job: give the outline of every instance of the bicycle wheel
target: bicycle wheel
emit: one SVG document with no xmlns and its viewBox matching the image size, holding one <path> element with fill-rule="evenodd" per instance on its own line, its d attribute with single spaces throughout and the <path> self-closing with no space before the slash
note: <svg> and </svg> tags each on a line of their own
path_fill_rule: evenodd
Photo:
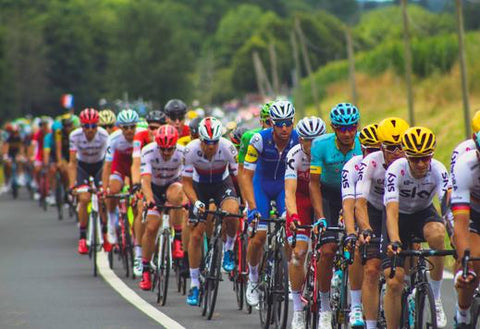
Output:
<svg viewBox="0 0 480 329">
<path fill-rule="evenodd" d="M 317 318 L 318 314 L 318 308 L 316 304 L 317 300 L 315 295 L 317 291 L 316 291 L 315 287 L 316 283 L 314 264 L 311 264 L 312 260 L 312 255 L 313 254 L 309 253 L 306 258 L 307 270 L 303 286 L 302 297 L 306 300 L 305 311 L 305 319 L 306 329 L 308 329 L 316 327 L 318 320 Z"/>
<path fill-rule="evenodd" d="M 92 230 L 92 243 L 90 247 L 91 255 L 92 253 L 93 269 L 93 274 L 95 278 L 97 275 L 97 243 L 98 245 L 97 236 L 97 219 L 98 221 L 97 214 L 94 212 L 91 213 L 92 219 L 91 224 L 93 225 Z"/>
<path fill-rule="evenodd" d="M 474 296 L 471 308 L 471 309 L 472 329 L 480 329 L 480 323 L 479 319 L 480 315 L 480 295 L 478 291 L 479 290 L 477 290 Z"/>
<path fill-rule="evenodd" d="M 151 291 L 154 291 L 157 287 L 159 276 L 158 270 L 159 266 L 159 257 L 161 244 L 160 241 L 161 237 L 159 234 L 156 240 L 154 252 L 151 263 L 154 265 L 153 272 L 152 284 Z M 158 304 L 158 299 L 157 302 Z"/>
<path fill-rule="evenodd" d="M 409 315 L 408 298 L 410 293 L 408 289 L 405 288 L 402 293 L 402 301 L 401 305 L 404 305 L 401 310 L 400 327 L 402 329 L 409 329 L 411 328 L 409 319 Z"/>
<path fill-rule="evenodd" d="M 242 264 L 238 264 L 241 256 L 241 248 L 242 248 L 240 239 L 236 239 L 235 245 L 233 250 L 235 266 L 234 270 L 230 273 L 233 284 L 233 290 L 235 291 L 237 306 L 238 310 L 242 310 L 243 308 L 244 289 L 243 280 L 241 272 L 242 268 Z"/>
<path fill-rule="evenodd" d="M 350 307 L 348 299 L 349 294 L 348 291 L 348 268 L 343 271 L 341 285 L 339 291 L 339 299 L 338 308 L 333 312 L 334 316 L 334 320 L 336 324 L 336 329 L 347 329 L 349 324 L 349 317 Z"/>
<path fill-rule="evenodd" d="M 415 329 L 437 329 L 436 313 L 435 308 L 435 302 L 432 290 L 428 283 L 423 283 L 417 287 L 415 295 Z"/>
<path fill-rule="evenodd" d="M 55 192 L 56 208 L 57 206 L 58 219 L 61 220 L 63 219 L 63 215 L 64 195 L 64 190 L 63 185 L 61 179 L 57 179 Z"/>
<path fill-rule="evenodd" d="M 129 248 L 128 234 L 128 219 L 126 218 L 126 214 L 120 213 L 119 216 L 119 222 L 121 223 L 120 232 L 119 246 L 120 248 L 120 257 L 125 273 L 125 277 L 129 277 L 130 275 L 130 260 L 128 248 Z"/>
<path fill-rule="evenodd" d="M 271 323 L 273 328 L 278 329 L 285 329 L 287 325 L 288 314 L 289 298 L 288 264 L 284 248 L 282 245 L 276 252 L 273 275 L 274 280 L 273 283 L 273 292 L 271 308 L 272 308 L 271 315 Z"/>
<path fill-rule="evenodd" d="M 272 257 L 268 251 L 264 251 L 260 265 L 259 271 L 260 275 L 260 280 L 259 280 L 257 289 L 259 294 L 259 304 L 258 304 L 261 327 L 264 329 L 268 329 L 270 325 L 271 313 L 271 309 L 270 305 L 272 301 L 272 293 L 271 289 L 273 279 L 272 279 L 270 274 L 272 271 L 272 263 L 268 258 Z"/>
<path fill-rule="evenodd" d="M 221 265 L 222 247 L 223 243 L 220 237 L 214 237 L 214 243 L 212 249 L 212 260 L 210 266 L 207 273 L 205 293 L 205 298 L 207 305 L 207 310 L 206 314 L 208 321 L 212 318 L 215 308 L 218 291 L 219 282 L 221 279 Z"/>
<path fill-rule="evenodd" d="M 168 286 L 169 274 L 171 265 L 170 252 L 170 247 L 171 245 L 169 231 L 164 231 L 160 239 L 161 249 L 159 256 L 157 268 L 158 274 L 157 302 L 162 306 L 164 306 L 166 302 L 168 290 Z"/>
</svg>

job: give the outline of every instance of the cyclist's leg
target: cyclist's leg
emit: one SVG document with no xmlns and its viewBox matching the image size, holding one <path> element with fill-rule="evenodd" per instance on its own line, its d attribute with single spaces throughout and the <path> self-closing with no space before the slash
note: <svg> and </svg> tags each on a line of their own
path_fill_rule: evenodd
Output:
<svg viewBox="0 0 480 329">
<path fill-rule="evenodd" d="M 109 242 L 113 244 L 117 242 L 116 230 L 115 227 L 118 220 L 116 210 L 118 201 L 114 199 L 106 199 L 106 203 L 108 222 L 108 234 Z M 113 173 L 110 177 L 108 184 L 108 189 L 110 194 L 116 194 L 120 192 L 123 186 L 123 179 L 124 179 L 122 175 L 118 173 Z"/>
<path fill-rule="evenodd" d="M 12 169 L 12 160 L 9 156 L 9 158 L 4 160 L 3 166 L 4 174 L 4 185 L 7 187 L 10 181 Z"/>
<path fill-rule="evenodd" d="M 172 252 L 173 258 L 182 258 L 183 256 L 182 240 L 183 232 L 182 234 L 183 228 L 184 219 L 186 213 L 184 209 L 171 209 L 170 212 L 170 224 L 174 229 L 175 233 L 174 242 L 174 246 Z M 186 202 L 186 196 L 184 192 L 181 183 L 176 182 L 169 185 L 166 191 L 166 198 L 169 203 L 174 206 L 180 206 Z"/>
<path fill-rule="evenodd" d="M 221 189 L 218 189 L 216 199 L 216 203 L 220 205 L 221 209 L 230 213 L 239 214 L 239 203 L 235 188 L 233 182 L 229 176 L 221 185 Z M 239 220 L 235 217 L 224 217 L 224 228 L 226 235 L 225 251 L 232 251 L 234 247 L 235 240 L 238 229 Z"/>
<path fill-rule="evenodd" d="M 142 239 L 142 279 L 138 286 L 143 290 L 151 290 L 151 275 L 150 263 L 155 247 L 155 242 L 157 235 L 158 230 L 160 226 L 160 215 L 156 209 L 152 209 L 148 211 L 146 220 L 144 233 Z"/>
</svg>

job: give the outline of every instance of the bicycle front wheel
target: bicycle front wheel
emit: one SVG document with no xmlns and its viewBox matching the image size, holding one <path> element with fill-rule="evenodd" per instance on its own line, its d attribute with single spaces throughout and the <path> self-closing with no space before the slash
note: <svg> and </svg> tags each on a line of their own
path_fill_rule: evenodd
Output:
<svg viewBox="0 0 480 329">
<path fill-rule="evenodd" d="M 288 315 L 289 297 L 288 264 L 284 247 L 282 246 L 277 249 L 276 253 L 273 277 L 274 279 L 273 288 L 271 320 L 272 327 L 276 329 L 285 329 L 287 325 Z"/>
<path fill-rule="evenodd" d="M 437 329 L 436 313 L 435 306 L 435 302 L 432 290 L 428 283 L 424 283 L 417 287 L 415 295 L 415 329 Z"/>
<path fill-rule="evenodd" d="M 64 189 L 61 180 L 57 180 L 56 184 L 57 184 L 55 191 L 55 196 L 57 211 L 58 215 L 58 219 L 61 220 L 63 219 L 64 191 Z"/>
<path fill-rule="evenodd" d="M 170 241 L 169 234 L 166 230 L 162 235 L 161 239 L 161 250 L 159 254 L 157 269 L 158 275 L 158 280 L 157 301 L 161 306 L 165 305 L 167 297 L 168 287 L 169 274 L 171 265 L 170 252 Z"/>
<path fill-rule="evenodd" d="M 205 292 L 206 314 L 208 320 L 211 320 L 215 308 L 218 291 L 219 282 L 221 279 L 221 262 L 222 240 L 218 237 L 214 237 L 215 241 L 212 247 L 211 261 L 210 266 L 207 270 L 207 274 L 205 288 Z"/>
<path fill-rule="evenodd" d="M 92 225 L 92 229 L 90 231 L 92 235 L 90 238 L 91 238 L 90 251 L 93 264 L 93 274 L 95 278 L 97 275 L 97 247 L 98 243 L 97 222 L 98 218 L 96 213 L 93 212 L 90 214 L 91 218 L 90 224 Z"/>
<path fill-rule="evenodd" d="M 271 308 L 270 306 L 272 301 L 271 284 L 271 280 L 273 280 L 270 275 L 272 268 L 269 259 L 271 257 L 270 252 L 266 251 L 263 254 L 259 269 L 260 278 L 257 289 L 259 294 L 259 302 L 258 306 L 261 326 L 264 329 L 268 329 L 270 325 L 271 313 Z"/>
</svg>

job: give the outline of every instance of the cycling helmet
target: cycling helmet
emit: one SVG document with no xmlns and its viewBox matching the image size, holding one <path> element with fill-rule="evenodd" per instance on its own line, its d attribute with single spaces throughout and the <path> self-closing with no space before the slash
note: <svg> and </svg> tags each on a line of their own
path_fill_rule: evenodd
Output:
<svg viewBox="0 0 480 329">
<path fill-rule="evenodd" d="M 471 125 L 473 133 L 479 132 L 480 130 L 480 110 L 478 110 L 474 115 L 471 122 Z"/>
<path fill-rule="evenodd" d="M 245 127 L 239 127 L 235 129 L 230 133 L 230 139 L 233 144 L 237 146 L 239 146 L 241 142 L 241 139 L 243 135 L 248 129 Z"/>
<path fill-rule="evenodd" d="M 298 122 L 296 126 L 296 130 L 300 137 L 307 139 L 312 139 L 318 136 L 323 135 L 326 131 L 326 125 L 322 119 L 314 116 L 309 116 L 311 117 L 306 117 L 302 119 Z"/>
<path fill-rule="evenodd" d="M 99 121 L 99 112 L 92 108 L 85 108 L 80 114 L 80 122 L 81 124 L 85 124 L 98 123 Z"/>
<path fill-rule="evenodd" d="M 176 144 L 179 138 L 178 130 L 174 127 L 170 125 L 166 124 L 167 125 L 163 125 L 156 131 L 155 136 L 155 140 L 157 144 L 160 148 L 168 148 L 175 147 Z"/>
<path fill-rule="evenodd" d="M 112 110 L 106 109 L 105 109 L 99 112 L 99 124 L 102 125 L 112 125 L 116 123 L 116 118 L 115 114 Z"/>
<path fill-rule="evenodd" d="M 378 138 L 377 132 L 378 126 L 377 124 L 370 124 L 361 129 L 361 130 L 359 134 L 359 138 L 361 145 L 366 146 L 377 146 L 380 142 Z"/>
<path fill-rule="evenodd" d="M 185 103 L 182 101 L 178 99 L 171 99 L 173 100 L 169 100 L 165 106 L 164 110 L 166 115 L 168 116 L 177 115 L 185 115 L 187 111 L 187 107 Z"/>
<path fill-rule="evenodd" d="M 412 127 L 405 131 L 402 137 L 402 147 L 404 151 L 407 156 L 426 156 L 433 155 L 436 145 L 436 140 L 435 136 L 431 130 L 424 127 L 417 127 Z"/>
<path fill-rule="evenodd" d="M 199 131 L 199 124 L 202 119 L 203 118 L 197 117 L 193 119 L 192 119 L 189 124 L 189 128 L 191 136 L 192 135 L 198 135 Z"/>
<path fill-rule="evenodd" d="M 270 115 L 270 108 L 274 103 L 275 102 L 271 101 L 266 103 L 261 107 L 260 116 L 261 120 L 263 121 L 269 119 Z"/>
<path fill-rule="evenodd" d="M 199 127 L 199 136 L 202 141 L 218 141 L 221 137 L 223 133 L 223 129 L 222 124 L 219 120 L 213 117 L 206 117 L 200 122 Z"/>
<path fill-rule="evenodd" d="M 128 125 L 135 124 L 139 121 L 139 117 L 137 113 L 134 110 L 130 109 L 125 109 L 120 112 L 117 117 L 117 121 L 119 125 Z"/>
<path fill-rule="evenodd" d="M 360 116 L 359 111 L 357 107 L 349 103 L 340 103 L 333 107 L 330 112 L 330 116 L 331 124 L 336 125 L 349 125 L 358 124 Z"/>
<path fill-rule="evenodd" d="M 166 124 L 166 116 L 164 112 L 159 110 L 153 110 L 148 113 L 145 118 L 148 123 L 158 123 L 162 125 Z"/>
<path fill-rule="evenodd" d="M 66 113 L 61 116 L 60 115 L 60 120 L 62 124 L 63 125 L 67 125 L 65 126 L 71 125 L 73 124 L 72 115 L 73 114 L 67 113 Z"/>
<path fill-rule="evenodd" d="M 402 136 L 409 127 L 409 124 L 403 119 L 396 117 L 390 117 L 383 120 L 378 124 L 377 133 L 378 138 L 381 143 L 390 144 L 400 144 L 402 140 Z"/>
<path fill-rule="evenodd" d="M 281 100 L 283 101 L 277 101 L 273 103 L 269 109 L 269 114 L 271 119 L 274 120 L 282 120 L 293 119 L 295 114 L 295 109 L 293 105 L 289 101 L 285 101 Z"/>
<path fill-rule="evenodd" d="M 55 121 L 52 125 L 51 130 L 54 131 L 60 130 L 64 127 L 63 126 L 61 121 Z"/>
</svg>

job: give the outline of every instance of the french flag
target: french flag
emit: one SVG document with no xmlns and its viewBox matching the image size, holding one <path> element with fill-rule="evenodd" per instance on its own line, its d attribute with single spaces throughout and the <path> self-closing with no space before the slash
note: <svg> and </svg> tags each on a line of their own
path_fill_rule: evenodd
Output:
<svg viewBox="0 0 480 329">
<path fill-rule="evenodd" d="M 73 108 L 73 95 L 71 94 L 63 94 L 61 98 L 61 103 L 64 108 L 69 109 Z"/>
</svg>

